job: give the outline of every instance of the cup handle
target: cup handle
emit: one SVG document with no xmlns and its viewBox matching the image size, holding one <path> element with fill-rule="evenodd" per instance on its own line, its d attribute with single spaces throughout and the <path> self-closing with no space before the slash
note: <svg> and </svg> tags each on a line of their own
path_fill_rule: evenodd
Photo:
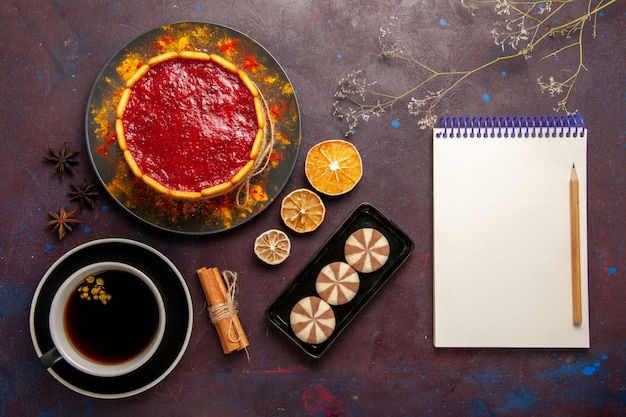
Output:
<svg viewBox="0 0 626 417">
<path fill-rule="evenodd" d="M 62 358 L 56 347 L 53 347 L 39 358 L 40 360 L 46 368 L 50 368 L 51 367 L 61 360 Z"/>
</svg>

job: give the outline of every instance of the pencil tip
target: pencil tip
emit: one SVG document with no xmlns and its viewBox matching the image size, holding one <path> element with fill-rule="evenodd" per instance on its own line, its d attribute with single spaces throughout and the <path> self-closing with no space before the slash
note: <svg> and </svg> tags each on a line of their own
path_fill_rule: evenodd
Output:
<svg viewBox="0 0 626 417">
<path fill-rule="evenodd" d="M 575 169 L 575 164 L 574 162 L 572 168 Z"/>
</svg>

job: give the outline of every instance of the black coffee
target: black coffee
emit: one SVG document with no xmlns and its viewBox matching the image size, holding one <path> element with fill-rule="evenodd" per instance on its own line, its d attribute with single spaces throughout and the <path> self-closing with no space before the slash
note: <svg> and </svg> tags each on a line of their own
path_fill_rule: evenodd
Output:
<svg viewBox="0 0 626 417">
<path fill-rule="evenodd" d="M 110 270 L 86 278 L 69 299 L 65 311 L 65 327 L 70 340 L 77 350 L 86 357 L 97 362 L 112 364 L 123 362 L 135 357 L 145 349 L 155 334 L 158 322 L 158 307 L 153 293 L 141 279 L 128 272 L 116 270 Z"/>
</svg>

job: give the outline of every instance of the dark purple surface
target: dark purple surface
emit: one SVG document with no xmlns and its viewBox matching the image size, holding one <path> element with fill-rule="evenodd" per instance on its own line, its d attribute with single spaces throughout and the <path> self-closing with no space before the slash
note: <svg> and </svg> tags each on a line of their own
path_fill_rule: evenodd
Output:
<svg viewBox="0 0 626 417">
<path fill-rule="evenodd" d="M 470 68 L 499 54 L 489 37 L 492 19 L 485 13 L 470 17 L 457 2 L 412 1 L 334 2 L 214 1 L 210 2 L 28 1 L 11 0 L 0 3 L 0 126 L 2 193 L 0 264 L 0 414 L 9 416 L 116 415 L 153 416 L 186 415 L 227 416 L 531 416 L 626 416 L 626 328 L 625 239 L 626 171 L 624 52 L 625 3 L 619 1 L 598 16 L 597 37 L 585 36 L 585 64 L 589 71 L 582 73 L 570 99 L 571 107 L 579 109 L 589 130 L 588 179 L 589 274 L 591 348 L 587 350 L 435 350 L 432 345 L 432 151 L 430 131 L 419 130 L 403 104 L 359 127 L 352 139 L 363 157 L 364 178 L 347 196 L 325 200 L 328 215 L 319 230 L 304 236 L 292 235 L 292 255 L 285 263 L 271 269 L 259 263 L 252 251 L 253 239 L 268 228 L 283 228 L 277 203 L 234 231 L 208 236 L 181 236 L 159 231 L 132 218 L 99 187 L 100 197 L 94 209 L 82 209 L 68 198 L 69 182 L 96 181 L 85 147 L 84 118 L 89 91 L 106 61 L 129 40 L 155 26 L 182 20 L 200 20 L 224 24 L 245 33 L 267 48 L 286 70 L 298 97 L 302 119 L 302 144 L 296 167 L 282 194 L 307 185 L 303 167 L 306 150 L 321 140 L 341 137 L 343 129 L 332 117 L 331 103 L 338 80 L 354 69 L 361 69 L 384 90 L 400 91 L 415 79 L 401 64 L 380 62 L 377 36 L 391 15 L 405 18 L 419 57 L 440 68 Z M 194 302 L 195 322 L 189 349 L 176 369 L 152 390 L 124 400 L 97 400 L 71 392 L 51 377 L 36 358 L 28 330 L 28 314 L 34 290 L 48 267 L 66 251 L 84 242 L 105 237 L 124 237 L 147 243 L 168 256 L 186 278 Z M 414 253 L 319 361 L 311 360 L 266 321 L 264 309 L 358 203 L 369 201 L 397 224 L 415 241 Z M 535 80 L 540 75 L 565 75 L 571 66 L 523 59 L 506 62 L 471 77 L 438 109 L 441 115 L 463 116 L 552 114 L 555 101 L 540 93 Z M 224 355 L 203 306 L 204 297 L 194 271 L 204 266 L 238 271 L 240 316 L 250 342 L 250 361 L 243 352 Z M 63 141 L 80 153 L 74 176 L 61 181 L 42 158 L 48 147 L 59 149 Z M 62 240 L 46 229 L 48 210 L 79 208 L 77 216 L 83 223 Z"/>
</svg>

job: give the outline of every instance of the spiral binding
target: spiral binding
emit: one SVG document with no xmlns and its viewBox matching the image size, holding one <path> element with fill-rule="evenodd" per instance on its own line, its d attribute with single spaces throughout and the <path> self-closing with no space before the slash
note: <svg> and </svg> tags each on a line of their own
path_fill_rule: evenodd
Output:
<svg viewBox="0 0 626 417">
<path fill-rule="evenodd" d="M 520 138 L 562 137 L 569 138 L 583 135 L 585 128 L 584 122 L 581 116 L 576 114 L 565 116 L 537 116 L 493 117 L 441 117 L 436 128 L 443 130 L 436 133 L 436 138 L 472 138 L 476 137 L 495 138 L 505 137 Z"/>
</svg>

